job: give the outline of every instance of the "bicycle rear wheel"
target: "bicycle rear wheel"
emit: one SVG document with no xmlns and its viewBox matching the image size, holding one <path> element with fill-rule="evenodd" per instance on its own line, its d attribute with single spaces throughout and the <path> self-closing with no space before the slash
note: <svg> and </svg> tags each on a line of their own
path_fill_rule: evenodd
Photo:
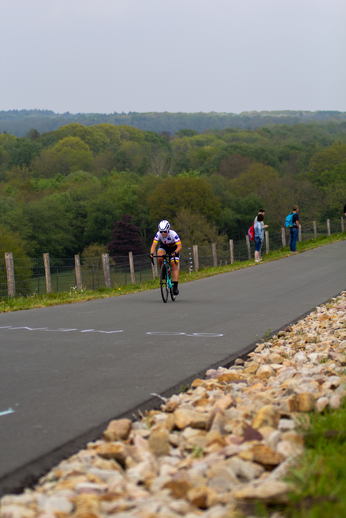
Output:
<svg viewBox="0 0 346 518">
<path fill-rule="evenodd" d="M 167 303 L 169 290 L 167 284 L 167 276 L 166 265 L 162 264 L 160 272 L 160 283 L 161 293 L 162 299 L 164 303 Z"/>
<path fill-rule="evenodd" d="M 175 301 L 176 297 L 176 295 L 174 295 L 173 290 L 173 288 L 171 288 L 170 291 L 170 293 L 172 301 Z"/>
</svg>

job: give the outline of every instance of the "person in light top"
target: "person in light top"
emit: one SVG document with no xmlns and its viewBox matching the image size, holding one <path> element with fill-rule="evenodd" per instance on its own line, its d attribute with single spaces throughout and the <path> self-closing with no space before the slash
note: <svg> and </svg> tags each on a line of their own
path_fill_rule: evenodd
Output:
<svg viewBox="0 0 346 518">
<path fill-rule="evenodd" d="M 256 220 L 254 225 L 255 237 L 255 262 L 259 262 L 261 260 L 260 256 L 260 252 L 263 241 L 263 232 L 261 222 L 262 224 L 263 218 L 263 214 L 259 213 L 257 217 L 257 222 Z"/>
<path fill-rule="evenodd" d="M 259 213 L 260 214 L 262 214 L 264 219 L 265 214 L 265 210 L 263 209 L 259 209 L 258 214 L 255 218 L 254 220 L 254 224 L 257 221 Z M 263 238 L 264 240 L 264 234 L 265 230 L 269 227 L 269 225 L 265 225 L 263 220 L 261 222 Z M 259 253 L 259 260 L 261 260 L 261 250 Z"/>
<path fill-rule="evenodd" d="M 166 220 L 162 220 L 158 226 L 158 231 L 155 236 L 150 251 L 150 255 L 152 258 L 159 243 L 158 254 L 159 256 L 163 256 L 167 253 L 172 253 L 171 263 L 172 271 L 173 291 L 174 295 L 178 295 L 179 291 L 178 287 L 179 277 L 178 263 L 180 258 L 179 254 L 182 248 L 182 244 L 178 235 L 174 230 L 170 229 L 170 223 Z M 163 258 L 158 257 L 158 264 L 160 268 L 162 264 Z"/>
</svg>

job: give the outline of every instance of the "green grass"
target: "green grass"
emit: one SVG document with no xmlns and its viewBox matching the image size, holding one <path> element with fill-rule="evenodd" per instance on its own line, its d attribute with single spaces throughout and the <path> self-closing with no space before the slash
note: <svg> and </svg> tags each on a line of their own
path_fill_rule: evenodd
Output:
<svg viewBox="0 0 346 518">
<path fill-rule="evenodd" d="M 95 291 L 91 290 L 78 290 L 73 288 L 68 292 L 62 292 L 47 294 L 41 294 L 39 295 L 35 293 L 31 295 L 23 297 L 4 298 L 0 299 L 0 312 L 7 312 L 20 310 L 38 308 L 66 304 L 70 304 L 85 301 L 106 298 L 153 289 L 160 287 L 157 279 L 139 285 L 135 284 L 119 286 L 114 288 L 101 288 Z"/>
<path fill-rule="evenodd" d="M 329 409 L 320 414 L 316 412 L 310 414 L 299 431 L 304 436 L 305 444 L 304 452 L 291 468 L 285 480 L 291 484 L 293 489 L 290 495 L 288 504 L 267 506 L 261 504 L 255 505 L 255 512 L 252 516 L 268 518 L 274 515 L 284 518 L 346 518 L 346 512 L 346 400 L 339 409 Z"/>
<path fill-rule="evenodd" d="M 102 288 L 95 290 L 84 290 L 78 291 L 73 287 L 68 291 L 49 294 L 40 294 L 34 293 L 28 296 L 20 296 L 12 298 L 5 297 L 0 299 L 0 312 L 6 312 L 80 302 L 122 295 L 155 289 L 159 288 L 159 279 L 154 280 L 148 280 L 139 284 L 134 284 L 118 285 L 112 289 Z M 232 271 L 250 267 L 257 267 L 267 262 L 284 258 L 292 255 L 289 250 L 288 246 L 262 255 L 262 262 L 255 264 L 253 259 L 248 261 L 236 262 L 221 266 L 202 269 L 198 272 L 187 273 L 183 272 L 180 273 L 180 283 L 188 282 Z M 346 239 L 346 233 L 337 233 L 330 237 L 324 236 L 297 244 L 297 254 L 302 252 Z M 42 292 L 45 288 L 43 276 L 41 280 Z M 74 274 L 70 278 L 74 283 Z M 54 281 L 52 285 L 54 289 Z"/>
<path fill-rule="evenodd" d="M 293 484 L 296 489 L 290 496 L 290 503 L 280 510 L 283 516 L 289 518 L 346 518 L 346 401 L 339 410 L 328 410 L 321 414 L 316 412 L 310 415 L 311 421 L 308 431 L 302 430 L 305 440 L 305 450 L 297 465 L 292 468 L 287 480 Z"/>
</svg>

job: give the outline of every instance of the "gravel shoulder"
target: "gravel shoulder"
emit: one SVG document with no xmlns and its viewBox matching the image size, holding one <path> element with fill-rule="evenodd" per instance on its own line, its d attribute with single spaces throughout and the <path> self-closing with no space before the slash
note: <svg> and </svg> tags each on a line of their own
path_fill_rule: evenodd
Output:
<svg viewBox="0 0 346 518">
<path fill-rule="evenodd" d="M 339 408 L 345 395 L 346 335 L 346 291 L 337 297 L 313 310 L 305 317 L 266 341 L 260 341 L 246 359 L 237 358 L 232 366 L 208 370 L 204 379 L 195 379 L 186 392 L 162 399 L 161 410 L 151 410 L 136 420 L 120 419 L 111 421 L 101 437 L 50 470 L 33 489 L 26 489 L 21 495 L 6 495 L 0 501 L 0 518 L 60 518 L 67 515 L 82 518 L 115 516 L 119 518 L 183 517 L 232 518 L 239 512 L 253 512 L 253 504 L 259 500 L 265 504 L 286 503 L 292 487 L 282 479 L 292 464 L 304 452 L 304 440 L 300 430 L 302 423 L 309 424 L 309 413 Z"/>
</svg>

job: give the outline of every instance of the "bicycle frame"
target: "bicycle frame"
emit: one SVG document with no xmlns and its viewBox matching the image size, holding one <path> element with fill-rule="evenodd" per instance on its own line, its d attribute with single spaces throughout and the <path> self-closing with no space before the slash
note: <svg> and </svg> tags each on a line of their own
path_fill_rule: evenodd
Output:
<svg viewBox="0 0 346 518">
<path fill-rule="evenodd" d="M 164 260 L 164 263 L 162 263 L 166 266 L 167 270 L 166 273 L 167 285 L 169 289 L 171 289 L 173 288 L 173 284 L 171 278 L 172 273 L 172 269 L 170 263 L 170 261 Z"/>
<path fill-rule="evenodd" d="M 163 260 L 160 271 L 160 286 L 163 302 L 167 303 L 168 297 L 168 293 L 170 293 L 172 301 L 175 301 L 176 297 L 173 293 L 172 271 L 171 262 L 172 257 L 171 254 L 165 254 L 163 255 L 156 255 L 151 258 L 153 264 L 154 264 L 153 259 L 154 257 L 158 258 L 162 258 Z"/>
</svg>

